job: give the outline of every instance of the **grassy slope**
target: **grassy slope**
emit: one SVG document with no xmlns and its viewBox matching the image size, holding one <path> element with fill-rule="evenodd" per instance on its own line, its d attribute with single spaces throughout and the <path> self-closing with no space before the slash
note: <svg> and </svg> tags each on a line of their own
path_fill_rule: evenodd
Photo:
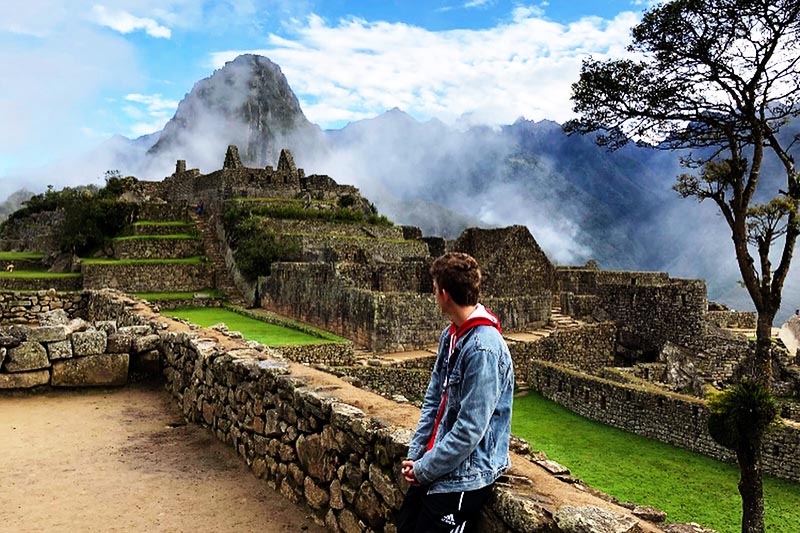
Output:
<svg viewBox="0 0 800 533">
<path fill-rule="evenodd" d="M 595 487 L 624 501 L 629 500 L 641 505 L 651 505 L 666 511 L 670 522 L 696 522 L 724 533 L 736 533 L 741 530 L 741 502 L 737 488 L 739 472 L 736 466 L 719 462 L 704 456 L 616 429 L 584 418 L 535 393 L 515 400 L 512 432 L 529 441 L 533 449 L 546 452 L 548 457 L 570 468 L 573 474 Z M 800 522 L 800 484 L 765 476 L 764 485 L 767 530 L 771 533 L 797 533 Z"/>
<path fill-rule="evenodd" d="M 79 273 L 63 273 L 40 271 L 30 271 L 16 270 L 13 272 L 0 271 L 0 279 L 49 279 L 72 278 L 77 278 L 82 275 Z"/>
<path fill-rule="evenodd" d="M 112 239 L 115 241 L 142 240 L 199 240 L 198 235 L 186 234 L 166 234 L 164 235 L 138 235 L 119 237 Z"/>
<path fill-rule="evenodd" d="M 165 310 L 161 314 L 182 318 L 201 326 L 206 327 L 219 323 L 224 322 L 230 330 L 241 332 L 247 339 L 257 341 L 268 346 L 316 344 L 329 342 L 303 332 L 267 323 L 254 319 L 246 317 L 228 310 L 217 308 L 179 308 L 174 310 Z"/>
</svg>

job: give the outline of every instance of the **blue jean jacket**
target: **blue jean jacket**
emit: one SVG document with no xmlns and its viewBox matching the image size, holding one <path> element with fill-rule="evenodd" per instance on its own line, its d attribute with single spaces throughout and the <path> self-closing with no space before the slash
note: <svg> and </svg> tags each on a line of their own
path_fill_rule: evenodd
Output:
<svg viewBox="0 0 800 533">
<path fill-rule="evenodd" d="M 443 393 L 450 339 L 448 329 L 444 330 L 440 339 L 438 355 L 425 396 L 419 423 L 409 448 L 409 459 L 414 460 L 414 473 L 421 484 L 429 486 L 428 493 L 443 493 L 476 490 L 492 483 L 510 466 L 509 445 L 514 383 L 513 365 L 507 345 L 498 331 L 492 326 L 477 326 L 458 339 L 449 366 L 448 395 L 444 413 L 437 432 L 433 448 L 426 452 L 426 448 L 434 427 Z"/>
</svg>

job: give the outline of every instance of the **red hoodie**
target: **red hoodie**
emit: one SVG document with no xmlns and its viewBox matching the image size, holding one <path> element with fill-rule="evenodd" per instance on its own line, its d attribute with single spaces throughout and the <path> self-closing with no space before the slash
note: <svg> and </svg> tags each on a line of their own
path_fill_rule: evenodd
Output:
<svg viewBox="0 0 800 533">
<path fill-rule="evenodd" d="M 452 322 L 449 328 L 450 341 L 446 365 L 444 388 L 442 399 L 439 407 L 431 436 L 426 447 L 426 451 L 431 450 L 433 447 L 438 428 L 445 409 L 447 397 L 447 390 L 449 374 L 449 362 L 455 348 L 457 341 L 473 328 L 482 325 L 493 326 L 502 334 L 502 329 L 498 318 L 481 304 L 477 304 L 475 309 L 464 322 L 457 326 Z"/>
</svg>

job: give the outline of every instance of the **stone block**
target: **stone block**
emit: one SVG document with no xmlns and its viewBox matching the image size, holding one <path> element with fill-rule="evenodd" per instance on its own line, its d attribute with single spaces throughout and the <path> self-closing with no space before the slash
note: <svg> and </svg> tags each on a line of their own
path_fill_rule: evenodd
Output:
<svg viewBox="0 0 800 533">
<path fill-rule="evenodd" d="M 157 349 L 160 342 L 160 336 L 157 334 L 149 334 L 151 335 L 139 336 L 135 336 L 132 341 L 131 349 L 132 353 L 140 353 Z"/>
<path fill-rule="evenodd" d="M 130 352 L 133 339 L 133 335 L 127 332 L 117 331 L 116 333 L 108 334 L 107 341 L 106 351 L 110 353 L 126 353 Z"/>
<path fill-rule="evenodd" d="M 73 356 L 72 343 L 68 340 L 63 340 L 63 341 L 47 343 L 46 347 L 48 356 L 51 361 L 55 360 L 72 358 Z"/>
<path fill-rule="evenodd" d="M 7 353 L 5 364 L 6 371 L 11 372 L 22 372 L 50 368 L 50 363 L 45 348 L 40 343 L 33 341 L 26 341 L 14 348 L 10 348 Z"/>
<path fill-rule="evenodd" d="M 76 332 L 71 335 L 73 350 L 75 356 L 85 356 L 102 354 L 106 351 L 107 337 L 105 331 L 93 330 Z"/>
<path fill-rule="evenodd" d="M 0 368 L 2 368 L 2 366 L 5 361 L 5 360 L 7 353 L 7 348 L 3 347 L 0 347 Z"/>
<path fill-rule="evenodd" d="M 560 531 L 567 533 L 582 533 L 588 531 L 599 533 L 639 533 L 643 530 L 638 526 L 638 521 L 634 518 L 614 513 L 598 507 L 589 505 L 578 507 L 566 505 L 560 508 L 554 513 L 553 517 Z"/>
<path fill-rule="evenodd" d="M 50 374 L 49 370 L 38 370 L 40 371 L 14 373 L 12 374 L 0 374 L 0 389 L 15 389 L 30 388 L 48 384 L 50 380 Z"/>
<path fill-rule="evenodd" d="M 39 325 L 44 326 L 65 325 L 69 322 L 69 318 L 66 312 L 62 309 L 54 309 L 49 311 L 43 312 L 38 315 Z"/>
<path fill-rule="evenodd" d="M 326 491 L 315 484 L 311 477 L 307 476 L 304 480 L 304 492 L 307 503 L 314 509 L 323 509 L 327 507 L 330 499 L 329 495 Z"/>
<path fill-rule="evenodd" d="M 63 341 L 67 338 L 65 325 L 54 325 L 52 326 L 43 326 L 30 329 L 28 333 L 28 340 L 42 343 Z"/>
<path fill-rule="evenodd" d="M 117 331 L 117 324 L 116 320 L 106 320 L 104 321 L 99 321 L 95 322 L 95 327 L 99 330 L 104 331 L 107 335 L 111 335 Z"/>
<path fill-rule="evenodd" d="M 129 326 L 119 327 L 117 331 L 120 333 L 126 333 L 130 334 L 134 336 L 138 336 L 149 335 L 152 331 L 150 326 L 142 325 L 135 325 L 133 326 Z"/>
<path fill-rule="evenodd" d="M 111 386 L 121 386 L 126 384 L 127 380 L 129 364 L 129 354 L 103 354 L 54 362 L 51 385 L 59 387 Z"/>
</svg>

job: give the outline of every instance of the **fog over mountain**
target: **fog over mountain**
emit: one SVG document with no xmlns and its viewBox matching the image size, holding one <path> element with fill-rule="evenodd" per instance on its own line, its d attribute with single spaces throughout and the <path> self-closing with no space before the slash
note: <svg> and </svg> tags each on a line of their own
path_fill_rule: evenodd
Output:
<svg viewBox="0 0 800 533">
<path fill-rule="evenodd" d="M 385 214 L 398 223 L 420 226 L 425 234 L 455 238 L 465 226 L 526 225 L 551 259 L 560 264 L 581 264 L 592 258 L 606 269 L 665 270 L 675 276 L 707 279 L 711 298 L 740 309 L 753 308 L 744 290 L 736 283 L 739 278 L 728 229 L 713 204 L 681 199 L 671 188 L 680 172 L 680 154 L 632 144 L 614 153 L 597 146 L 590 137 L 566 136 L 556 122 L 519 120 L 510 125 L 495 128 L 476 126 L 463 129 L 434 120 L 420 122 L 398 109 L 333 130 L 324 131 L 308 121 L 279 67 L 264 57 L 245 54 L 196 84 L 179 105 L 176 114 L 161 132 L 135 140 L 113 137 L 88 156 L 65 162 L 37 182 L 64 185 L 89 182 L 87 176 L 102 176 L 105 170 L 114 169 L 148 180 L 159 180 L 172 173 L 176 159 L 186 159 L 187 167 L 209 172 L 221 167 L 227 144 L 238 144 L 244 164 L 251 166 L 275 165 L 280 148 L 289 147 L 305 173 L 328 174 L 340 183 L 354 184 Z M 796 265 L 787 281 L 781 320 L 800 303 L 800 287 Z M 777 164 L 773 160 L 766 166 L 765 194 L 774 195 L 778 185 L 771 185 L 769 176 Z"/>
</svg>

